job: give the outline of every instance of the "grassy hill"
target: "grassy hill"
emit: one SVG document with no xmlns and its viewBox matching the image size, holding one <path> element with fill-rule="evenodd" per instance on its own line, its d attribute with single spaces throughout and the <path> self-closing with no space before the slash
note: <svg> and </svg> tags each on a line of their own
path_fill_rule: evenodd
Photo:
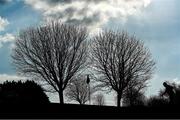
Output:
<svg viewBox="0 0 180 120">
<path fill-rule="evenodd" d="M 107 106 L 83 105 L 67 104 L 61 105 L 57 103 L 53 103 L 49 104 L 41 104 L 43 105 L 38 104 L 36 105 L 26 104 L 17 105 L 19 104 L 14 105 L 10 104 L 5 105 L 5 104 L 0 106 L 0 118 L 43 118 L 41 119 L 50 118 L 66 118 L 70 119 L 75 118 L 100 118 L 104 119 L 117 118 L 164 118 L 162 119 L 171 118 L 180 118 L 180 111 L 177 106 L 175 107 L 125 107 L 119 108 L 111 106 Z"/>
</svg>

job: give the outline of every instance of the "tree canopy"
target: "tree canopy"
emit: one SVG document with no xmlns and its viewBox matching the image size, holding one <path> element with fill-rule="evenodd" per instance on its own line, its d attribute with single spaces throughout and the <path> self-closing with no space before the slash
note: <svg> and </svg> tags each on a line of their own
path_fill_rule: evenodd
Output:
<svg viewBox="0 0 180 120">
<path fill-rule="evenodd" d="M 13 63 L 18 73 L 25 75 L 30 75 L 31 77 L 35 77 L 46 82 L 52 87 L 54 91 L 58 92 L 59 96 L 60 103 L 64 103 L 63 91 L 67 86 L 68 83 L 72 78 L 74 76 L 85 67 L 86 60 L 87 56 L 87 49 L 86 44 L 87 32 L 86 28 L 84 28 L 72 25 L 64 24 L 58 21 L 52 21 L 45 25 L 38 27 L 31 28 L 21 31 L 18 36 L 15 43 L 15 47 L 12 54 Z"/>
<path fill-rule="evenodd" d="M 153 72 L 155 63 L 151 56 L 149 50 L 145 47 L 143 42 L 139 40 L 134 36 L 127 35 L 129 34 L 125 32 L 118 32 L 120 31 L 115 32 L 110 30 L 108 31 L 102 32 L 97 35 L 93 38 L 92 37 L 91 54 L 92 68 L 95 70 L 99 77 L 98 81 L 101 82 L 101 86 L 104 87 L 110 88 L 111 91 L 112 89 L 117 92 L 117 105 L 120 106 L 122 96 L 127 86 L 134 86 L 134 87 L 138 86 L 145 87 L 146 83 L 150 79 Z"/>
</svg>

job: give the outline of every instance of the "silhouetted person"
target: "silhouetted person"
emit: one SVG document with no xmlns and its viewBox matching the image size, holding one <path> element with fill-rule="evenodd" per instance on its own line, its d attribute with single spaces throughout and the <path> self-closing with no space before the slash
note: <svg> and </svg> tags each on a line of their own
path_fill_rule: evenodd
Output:
<svg viewBox="0 0 180 120">
<path fill-rule="evenodd" d="M 168 94 L 170 100 L 170 104 L 174 104 L 175 92 L 173 86 L 169 85 L 165 82 L 164 81 L 163 86 L 166 88 L 165 91 L 162 95 L 163 97 L 164 94 Z"/>
</svg>

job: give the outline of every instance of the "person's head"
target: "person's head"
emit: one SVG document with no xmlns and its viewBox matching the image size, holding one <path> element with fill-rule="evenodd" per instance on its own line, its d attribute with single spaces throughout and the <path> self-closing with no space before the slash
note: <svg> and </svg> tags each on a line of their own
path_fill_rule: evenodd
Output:
<svg viewBox="0 0 180 120">
<path fill-rule="evenodd" d="M 167 85 L 167 83 L 165 82 L 163 82 L 163 86 L 166 87 Z"/>
</svg>

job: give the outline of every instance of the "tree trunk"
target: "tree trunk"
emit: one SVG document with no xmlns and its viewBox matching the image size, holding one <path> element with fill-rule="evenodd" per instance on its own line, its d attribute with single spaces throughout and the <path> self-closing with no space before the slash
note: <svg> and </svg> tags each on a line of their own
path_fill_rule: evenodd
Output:
<svg viewBox="0 0 180 120">
<path fill-rule="evenodd" d="M 63 91 L 64 90 L 62 90 L 58 92 L 59 94 L 59 98 L 60 104 L 64 104 Z"/>
<path fill-rule="evenodd" d="M 117 107 L 121 107 L 121 104 L 122 92 L 117 92 Z"/>
<path fill-rule="evenodd" d="M 78 101 L 81 106 L 82 104 L 82 102 L 80 101 Z"/>
</svg>

